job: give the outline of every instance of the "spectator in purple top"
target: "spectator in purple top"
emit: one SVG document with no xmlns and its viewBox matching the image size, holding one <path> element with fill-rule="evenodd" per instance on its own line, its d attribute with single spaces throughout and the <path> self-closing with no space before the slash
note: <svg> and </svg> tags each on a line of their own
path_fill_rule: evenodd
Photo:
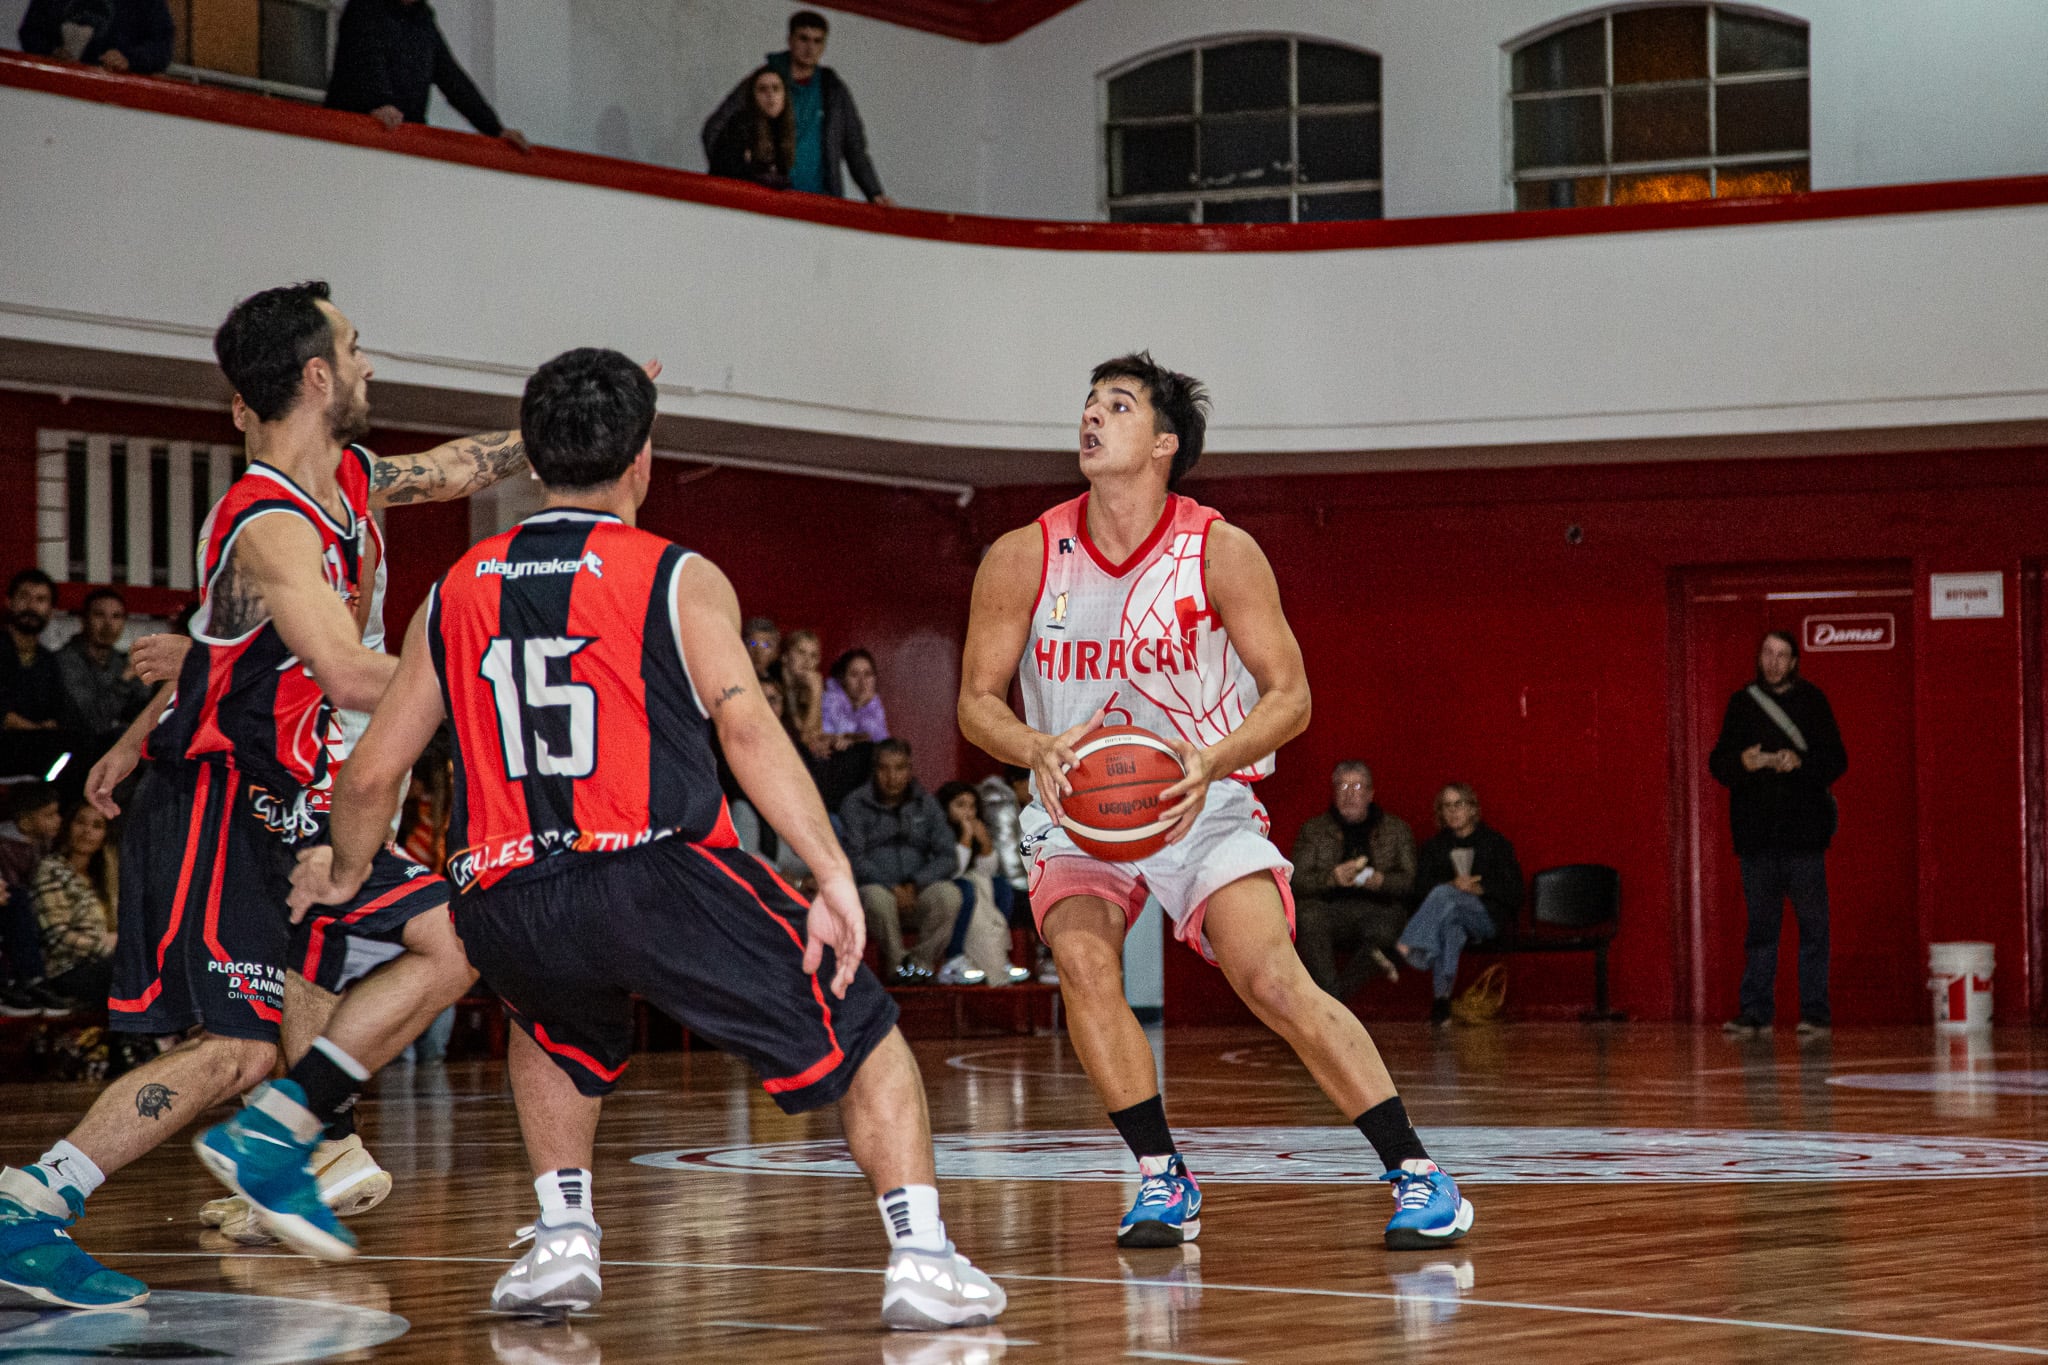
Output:
<svg viewBox="0 0 2048 1365">
<path fill-rule="evenodd" d="M 862 740 L 880 741 L 890 737 L 882 701 L 878 695 L 876 668 L 871 654 L 864 649 L 856 648 L 841 654 L 832 665 L 829 678 L 824 687 L 820 709 L 821 730 L 836 749 L 844 749 Z"/>
</svg>

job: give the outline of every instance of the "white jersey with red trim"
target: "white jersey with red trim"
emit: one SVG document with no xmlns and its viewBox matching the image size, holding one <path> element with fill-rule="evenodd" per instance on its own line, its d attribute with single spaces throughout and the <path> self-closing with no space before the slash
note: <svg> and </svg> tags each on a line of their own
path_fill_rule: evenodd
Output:
<svg viewBox="0 0 2048 1365">
<path fill-rule="evenodd" d="M 1041 732 L 1058 733 L 1087 721 L 1098 708 L 1110 708 L 1104 724 L 1130 724 L 1208 748 L 1239 727 L 1258 699 L 1257 688 L 1209 603 L 1204 566 L 1207 535 L 1222 515 L 1185 496 L 1170 494 L 1159 523 L 1147 540 L 1122 564 L 1112 563 L 1088 537 L 1086 494 L 1049 510 L 1037 520 L 1043 536 L 1041 584 L 1018 673 L 1026 722 Z M 1232 775 L 1251 782 L 1273 771 L 1274 758 L 1270 755 Z"/>
</svg>

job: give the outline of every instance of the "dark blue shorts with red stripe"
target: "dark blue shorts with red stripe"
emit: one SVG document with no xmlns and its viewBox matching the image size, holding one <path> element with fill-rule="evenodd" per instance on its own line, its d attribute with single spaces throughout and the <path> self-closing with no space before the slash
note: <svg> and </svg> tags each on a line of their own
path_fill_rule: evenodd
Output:
<svg viewBox="0 0 2048 1365">
<path fill-rule="evenodd" d="M 400 952 L 405 927 L 413 918 L 448 905 L 451 888 L 425 867 L 388 850 L 380 854 L 368 882 L 349 905 L 317 907 L 298 927 L 291 925 L 286 901 L 296 848 L 277 827 L 284 804 L 226 764 L 157 761 L 149 766 L 130 805 L 122 841 L 119 933 L 108 1009 L 113 1029 L 150 1034 L 177 1033 L 196 1025 L 221 1036 L 273 1040 L 278 1038 L 287 968 L 335 992 Z"/>
<path fill-rule="evenodd" d="M 634 1042 L 633 997 L 639 997 L 693 1032 L 750 1062 L 774 1102 L 791 1114 L 837 1102 L 866 1058 L 896 1025 L 897 1007 L 872 973 L 862 966 L 842 1001 L 828 991 L 834 960 L 830 947 L 816 976 L 802 971 L 807 904 L 758 859 L 737 847 L 709 847 L 673 837 L 622 852 L 559 856 L 536 865 L 530 874 L 457 898 L 454 921 L 471 963 L 503 1000 L 512 1018 L 589 1097 L 608 1093 L 624 1073 Z"/>
</svg>

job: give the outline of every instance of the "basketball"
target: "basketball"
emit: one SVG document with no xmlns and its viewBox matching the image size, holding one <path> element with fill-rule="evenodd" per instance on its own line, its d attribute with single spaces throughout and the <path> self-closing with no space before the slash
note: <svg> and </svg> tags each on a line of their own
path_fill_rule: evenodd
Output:
<svg viewBox="0 0 2048 1365">
<path fill-rule="evenodd" d="M 1076 748 L 1078 761 L 1066 774 L 1074 791 L 1061 799 L 1064 826 L 1080 850 L 1105 861 L 1131 862 L 1159 852 L 1174 821 L 1164 818 L 1161 793 L 1186 775 L 1181 760 L 1165 740 L 1137 726 L 1102 727 L 1083 738 Z"/>
</svg>

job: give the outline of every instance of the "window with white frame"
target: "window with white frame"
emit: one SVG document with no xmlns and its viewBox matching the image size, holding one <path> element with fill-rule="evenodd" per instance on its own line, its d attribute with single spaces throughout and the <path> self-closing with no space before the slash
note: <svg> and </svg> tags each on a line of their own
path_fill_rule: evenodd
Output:
<svg viewBox="0 0 2048 1365">
<path fill-rule="evenodd" d="M 1508 115 L 1514 201 L 1517 210 L 1774 195 L 1807 190 L 1810 182 L 1808 31 L 1806 25 L 1738 5 L 1662 3 L 1576 17 L 1512 48 Z"/>
<path fill-rule="evenodd" d="M 1110 221 L 1238 223 L 1376 219 L 1382 216 L 1380 58 L 1369 52 L 1304 39 L 1264 37 L 1210 42 L 1158 56 L 1106 80 L 1106 209 Z"/>
<path fill-rule="evenodd" d="M 56 580 L 190 590 L 195 587 L 194 541 L 208 511 L 245 467 L 245 452 L 238 446 L 126 436 L 47 430 L 38 431 L 38 564 Z"/>
</svg>

